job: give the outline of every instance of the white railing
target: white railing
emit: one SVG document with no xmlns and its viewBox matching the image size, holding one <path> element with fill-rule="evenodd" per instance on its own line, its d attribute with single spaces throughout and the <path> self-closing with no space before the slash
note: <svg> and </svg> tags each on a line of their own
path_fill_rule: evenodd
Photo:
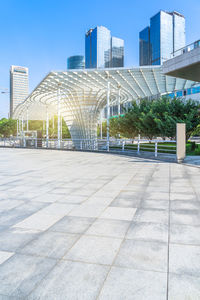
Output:
<svg viewBox="0 0 200 300">
<path fill-rule="evenodd" d="M 34 138 L 26 137 L 12 137 L 10 138 L 0 138 L 0 147 L 10 147 L 33 148 L 60 149 L 66 150 L 93 151 L 102 151 L 124 153 L 134 153 L 141 154 L 145 152 L 150 152 L 156 157 L 161 154 L 176 154 L 176 141 L 157 139 L 152 140 L 146 139 L 110 139 L 109 144 L 109 150 L 106 139 L 77 139 L 72 141 L 71 139 L 62 139 L 60 142 L 60 147 L 57 139 Z"/>
<path fill-rule="evenodd" d="M 172 58 L 183 54 L 188 52 L 192 51 L 192 50 L 200 47 L 200 40 L 197 41 L 186 46 L 173 52 L 171 55 Z"/>
</svg>

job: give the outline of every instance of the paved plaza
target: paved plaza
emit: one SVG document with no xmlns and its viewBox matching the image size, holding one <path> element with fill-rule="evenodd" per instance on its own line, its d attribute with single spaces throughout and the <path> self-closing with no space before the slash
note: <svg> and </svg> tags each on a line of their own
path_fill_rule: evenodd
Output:
<svg viewBox="0 0 200 300">
<path fill-rule="evenodd" d="M 0 300 L 14 299 L 75 300 L 88 300 L 92 299 L 109 300 L 167 300 L 200 300 L 200 168 L 139 158 L 105 154 L 46 150 L 14 149 L 1 149 L 0 148 Z"/>
</svg>

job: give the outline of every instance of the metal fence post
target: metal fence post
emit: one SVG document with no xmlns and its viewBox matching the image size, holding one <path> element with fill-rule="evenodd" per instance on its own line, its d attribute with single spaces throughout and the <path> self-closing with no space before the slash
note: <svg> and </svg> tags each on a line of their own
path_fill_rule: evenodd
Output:
<svg viewBox="0 0 200 300">
<path fill-rule="evenodd" d="M 155 157 L 157 157 L 158 149 L 158 144 L 159 143 L 155 142 Z"/>
<path fill-rule="evenodd" d="M 123 139 L 122 144 L 122 151 L 124 151 L 125 145 L 125 141 Z"/>
<path fill-rule="evenodd" d="M 140 141 L 138 140 L 137 151 L 138 155 L 140 152 Z"/>
</svg>

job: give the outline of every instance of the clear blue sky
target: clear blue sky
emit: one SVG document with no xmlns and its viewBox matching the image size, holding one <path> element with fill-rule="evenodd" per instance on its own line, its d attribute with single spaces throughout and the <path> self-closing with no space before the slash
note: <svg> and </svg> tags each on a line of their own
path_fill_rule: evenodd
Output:
<svg viewBox="0 0 200 300">
<path fill-rule="evenodd" d="M 67 56 L 78 54 L 84 54 L 84 34 L 88 29 L 97 25 L 102 25 L 111 30 L 112 35 L 125 39 L 125 66 L 134 66 L 138 65 L 138 35 L 139 31 L 149 24 L 149 18 L 161 9 L 169 11 L 175 10 L 185 15 L 186 19 L 186 34 L 187 44 L 200 38 L 200 0 L 170 0 L 166 1 L 152 0 L 87 0 L 0 0 L 0 31 L 1 35 L 0 52 L 0 87 L 4 87 L 9 88 L 9 69 L 11 64 L 16 65 L 27 66 L 29 69 L 29 74 L 30 92 L 50 70 L 62 70 L 66 69 Z M 9 94 L 0 94 L 0 118 L 4 116 L 7 117 L 9 106 Z"/>
</svg>

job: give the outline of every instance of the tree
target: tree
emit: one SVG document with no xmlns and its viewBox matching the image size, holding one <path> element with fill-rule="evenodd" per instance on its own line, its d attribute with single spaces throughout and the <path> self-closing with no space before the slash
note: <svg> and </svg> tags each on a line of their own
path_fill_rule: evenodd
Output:
<svg viewBox="0 0 200 300">
<path fill-rule="evenodd" d="M 191 135 L 194 136 L 200 136 L 200 124 L 198 125 L 197 126 L 194 130 Z"/>
<path fill-rule="evenodd" d="M 17 131 L 17 121 L 12 119 L 10 119 L 2 118 L 0 121 L 0 136 L 5 137 L 10 137 L 12 135 L 16 135 Z"/>
<path fill-rule="evenodd" d="M 200 123 L 199 110 L 199 102 L 192 100 L 185 100 L 178 98 L 171 99 L 171 98 L 165 96 L 158 99 L 149 100 L 147 99 L 143 99 L 138 102 L 134 101 L 132 102 L 132 106 L 126 111 L 123 117 L 116 118 L 111 123 L 114 127 L 114 135 L 119 132 L 123 137 L 134 138 L 138 134 L 144 137 L 147 137 L 151 140 L 153 137 L 158 136 L 171 138 L 175 138 L 176 134 L 176 123 L 186 123 L 186 134 L 187 140 L 191 134 L 196 126 Z"/>
</svg>

